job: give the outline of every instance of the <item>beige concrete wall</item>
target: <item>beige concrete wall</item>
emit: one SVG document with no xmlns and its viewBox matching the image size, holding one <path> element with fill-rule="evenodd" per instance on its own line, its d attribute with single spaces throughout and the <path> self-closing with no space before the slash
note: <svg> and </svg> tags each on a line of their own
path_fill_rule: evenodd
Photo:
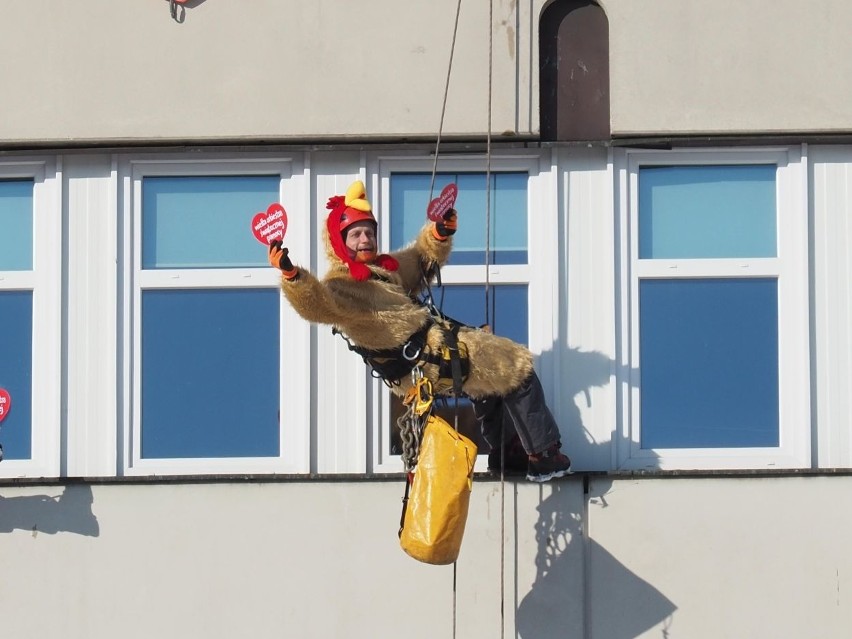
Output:
<svg viewBox="0 0 852 639">
<path fill-rule="evenodd" d="M 237 2 L 189 1 L 181 24 L 172 20 L 166 0 L 89 0 L 85 3 L 36 0 L 27 4 L 4 3 L 0 25 L 0 53 L 7 62 L 0 69 L 3 97 L 0 140 L 17 140 L 258 139 L 430 135 L 437 134 L 452 43 L 456 4 L 453 0 L 402 4 L 388 0 L 364 2 L 297 2 L 274 0 Z M 460 14 L 446 125 L 446 131 L 465 134 L 487 130 L 488 44 L 487 5 L 468 3 Z M 493 130 L 530 131 L 529 45 L 518 48 L 518 20 L 525 20 L 523 34 L 530 34 L 529 17 L 513 0 L 497 0 L 495 9 Z"/>
<path fill-rule="evenodd" d="M 300 3 L 275 0 L 253 0 L 249 3 L 189 0 L 181 24 L 172 20 L 166 0 L 89 0 L 85 3 L 33 0 L 23 3 L 6 2 L 0 12 L 1 95 L 0 144 L 142 141 L 272 140 L 276 141 L 434 137 L 438 133 L 457 3 L 452 0 L 401 4 L 393 1 Z M 852 46 L 847 27 L 852 19 L 852 5 L 844 0 L 809 3 L 784 0 L 744 3 L 731 0 L 709 3 L 698 0 L 601 0 L 610 22 L 611 72 L 611 118 L 613 134 L 677 134 L 852 130 Z M 496 136 L 536 136 L 538 131 L 538 20 L 547 0 L 495 0 L 493 4 L 492 77 L 492 130 Z M 488 129 L 489 3 L 462 3 L 444 127 L 446 136 L 482 136 Z"/>
<path fill-rule="evenodd" d="M 455 604 L 457 637 L 499 637 L 501 572 L 505 577 L 507 637 L 516 623 L 535 634 L 549 627 L 551 618 L 538 619 L 537 608 L 558 603 L 574 634 L 582 628 L 582 555 L 577 526 L 582 505 L 582 481 L 573 479 L 553 488 L 476 481 L 454 589 L 454 566 L 432 566 L 414 561 L 400 549 L 397 537 L 403 488 L 401 478 L 395 481 L 128 485 L 0 486 L 0 553 L 4 571 L 0 584 L 0 612 L 4 637 L 59 637 L 77 639 L 172 637 L 207 639 L 300 637 L 305 639 L 368 638 L 403 636 L 418 639 L 453 636 L 453 610 Z M 552 518 L 561 523 L 564 515 L 569 525 L 559 532 L 558 547 L 550 548 L 546 540 Z M 505 571 L 501 571 L 501 494 L 505 494 Z M 543 583 L 549 556 L 559 564 L 559 571 Z"/>
<path fill-rule="evenodd" d="M 610 21 L 612 129 L 617 134 L 665 134 L 825 131 L 851 131 L 852 122 L 852 46 L 848 26 L 852 21 L 852 4 L 844 0 L 805 2 L 794 0 L 766 0 L 758 2 L 683 0 L 601 0 Z"/>
<path fill-rule="evenodd" d="M 852 598 L 847 582 L 852 569 L 848 551 L 852 514 L 843 506 L 852 487 L 852 477 L 812 477 L 620 478 L 592 476 L 585 496 L 581 477 L 544 485 L 476 479 L 466 533 L 454 580 L 454 567 L 421 565 L 398 549 L 396 534 L 402 488 L 400 481 L 337 481 L 0 486 L 0 614 L 4 636 L 97 639 L 153 636 L 214 639 L 238 636 L 371 639 L 403 634 L 413 639 L 456 636 L 473 639 L 499 636 L 544 639 L 569 636 L 589 639 L 761 637 L 846 638 L 852 621 Z M 500 612 L 501 592 L 506 604 L 503 618 Z M 501 528 L 506 534 L 501 558 Z"/>
<path fill-rule="evenodd" d="M 590 638 L 633 637 L 631 625 L 648 612 L 630 590 L 630 581 L 616 580 L 621 571 L 644 577 L 674 608 L 670 617 L 642 637 L 697 638 L 734 637 L 847 637 L 852 626 L 852 597 L 845 581 L 852 570 L 846 539 L 852 527 L 852 518 L 843 495 L 852 485 L 852 477 L 752 478 L 621 480 L 594 480 L 589 497 L 589 535 L 593 545 L 590 560 Z M 620 565 L 610 566 L 614 556 Z"/>
</svg>

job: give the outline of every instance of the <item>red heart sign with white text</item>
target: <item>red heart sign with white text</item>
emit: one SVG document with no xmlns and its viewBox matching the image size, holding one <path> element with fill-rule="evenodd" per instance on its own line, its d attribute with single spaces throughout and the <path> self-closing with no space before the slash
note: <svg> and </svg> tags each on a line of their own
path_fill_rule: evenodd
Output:
<svg viewBox="0 0 852 639">
<path fill-rule="evenodd" d="M 429 220 L 436 222 L 442 220 L 445 213 L 454 207 L 458 192 L 458 188 L 456 184 L 452 183 L 445 186 L 440 195 L 429 203 L 427 210 L 427 216 Z"/>
<path fill-rule="evenodd" d="M 257 213 L 253 218 L 251 224 L 252 232 L 255 238 L 264 245 L 268 245 L 277 240 L 282 240 L 286 233 L 288 221 L 286 212 L 283 207 L 277 203 L 273 203 L 268 208 L 266 212 Z"/>
<path fill-rule="evenodd" d="M 11 406 L 11 398 L 8 392 L 4 389 L 0 387 L 0 423 L 4 420 L 8 413 Z"/>
</svg>

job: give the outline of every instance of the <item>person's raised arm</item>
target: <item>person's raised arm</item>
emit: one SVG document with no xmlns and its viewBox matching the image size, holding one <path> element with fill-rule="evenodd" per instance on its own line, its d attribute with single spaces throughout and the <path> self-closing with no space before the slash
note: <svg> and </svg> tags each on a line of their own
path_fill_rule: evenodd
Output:
<svg viewBox="0 0 852 639">
<path fill-rule="evenodd" d="M 416 294 L 422 286 L 421 275 L 423 269 L 429 269 L 433 264 L 440 268 L 447 263 L 452 249 L 452 237 L 457 229 L 457 212 L 453 209 L 449 209 L 438 222 L 429 222 L 422 228 L 414 242 L 407 247 L 391 255 L 399 262 L 399 273 L 403 281 L 403 286 L 409 291 Z"/>
<path fill-rule="evenodd" d="M 289 302 L 300 316 L 307 321 L 316 323 L 329 324 L 337 324 L 341 313 L 325 286 L 308 270 L 294 265 L 289 256 L 289 248 L 283 247 L 281 241 L 274 241 L 269 246 L 268 258 L 270 265 L 280 270 L 282 275 L 281 282 L 281 290 Z"/>
</svg>

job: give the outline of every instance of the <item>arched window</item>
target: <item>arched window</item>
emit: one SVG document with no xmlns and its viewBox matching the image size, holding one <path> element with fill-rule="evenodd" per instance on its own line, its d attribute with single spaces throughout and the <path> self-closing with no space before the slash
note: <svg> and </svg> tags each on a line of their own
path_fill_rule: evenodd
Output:
<svg viewBox="0 0 852 639">
<path fill-rule="evenodd" d="M 539 30 L 540 70 L 540 134 L 543 141 L 593 141 L 610 139 L 609 71 L 609 51 L 608 20 L 602 8 L 592 0 L 556 0 L 542 11 Z"/>
</svg>

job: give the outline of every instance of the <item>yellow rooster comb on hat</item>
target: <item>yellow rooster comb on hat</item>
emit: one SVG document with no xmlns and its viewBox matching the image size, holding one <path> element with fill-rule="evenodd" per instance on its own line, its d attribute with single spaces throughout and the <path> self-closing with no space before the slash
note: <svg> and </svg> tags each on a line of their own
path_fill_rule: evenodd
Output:
<svg viewBox="0 0 852 639">
<path fill-rule="evenodd" d="M 360 180 L 354 182 L 348 187 L 344 197 L 345 205 L 363 212 L 371 212 L 372 208 L 370 203 L 366 198 L 366 191 L 364 183 Z"/>
</svg>

